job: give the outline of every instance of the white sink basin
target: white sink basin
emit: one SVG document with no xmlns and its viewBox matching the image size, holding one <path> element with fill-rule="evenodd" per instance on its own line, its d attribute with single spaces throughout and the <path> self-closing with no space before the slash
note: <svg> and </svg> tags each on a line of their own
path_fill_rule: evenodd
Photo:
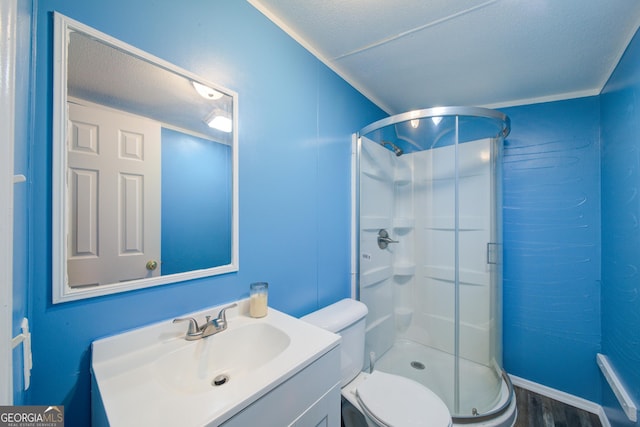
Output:
<svg viewBox="0 0 640 427">
<path fill-rule="evenodd" d="M 129 426 L 190 426 L 219 425 L 306 367 L 339 344 L 340 337 L 271 308 L 267 316 L 258 320 L 248 317 L 248 300 L 243 300 L 234 308 L 227 311 L 228 329 L 222 332 L 196 341 L 185 341 L 186 324 L 173 324 L 172 319 L 92 342 L 92 397 L 93 421 L 94 425 Z M 206 314 L 216 315 L 221 307 L 214 307 L 192 315 L 200 324 Z"/>
<path fill-rule="evenodd" d="M 244 376 L 250 374 L 278 356 L 289 346 L 291 339 L 285 332 L 267 323 L 253 323 L 229 329 L 214 336 L 195 341 L 157 359 L 153 364 L 156 379 L 162 384 L 167 387 L 188 393 L 210 392 L 212 387 L 221 387 L 229 383 L 237 381 Z M 211 385 L 217 377 L 219 385 Z"/>
</svg>

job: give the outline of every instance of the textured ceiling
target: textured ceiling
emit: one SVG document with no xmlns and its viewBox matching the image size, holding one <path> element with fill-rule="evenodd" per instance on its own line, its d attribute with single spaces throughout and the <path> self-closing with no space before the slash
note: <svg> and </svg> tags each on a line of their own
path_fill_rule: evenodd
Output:
<svg viewBox="0 0 640 427">
<path fill-rule="evenodd" d="M 204 121 L 216 110 L 232 111 L 232 98 L 228 95 L 216 100 L 202 98 L 196 91 L 192 83 L 196 77 L 180 73 L 177 67 L 168 68 L 164 65 L 150 61 L 160 61 L 148 55 L 144 58 L 79 31 L 70 31 L 69 35 L 67 69 L 67 90 L 69 96 L 152 119 L 177 128 L 227 144 L 231 143 L 233 135 L 210 128 Z M 198 79 L 200 83 L 213 87 L 210 83 Z"/>
<path fill-rule="evenodd" d="M 640 0 L 393 0 L 247 0 L 254 6 L 380 107 L 393 114 L 416 109 L 447 105 L 472 105 L 497 107 L 599 94 L 640 23 Z"/>
</svg>

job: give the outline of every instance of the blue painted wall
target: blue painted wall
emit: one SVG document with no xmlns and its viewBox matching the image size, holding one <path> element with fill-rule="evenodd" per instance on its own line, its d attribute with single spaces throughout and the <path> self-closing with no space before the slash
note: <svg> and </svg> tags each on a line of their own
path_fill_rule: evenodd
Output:
<svg viewBox="0 0 640 427">
<path fill-rule="evenodd" d="M 38 0 L 37 21 L 34 132 L 30 148 L 19 148 L 19 167 L 28 168 L 29 193 L 18 195 L 17 209 L 30 214 L 28 222 L 17 225 L 18 253 L 29 253 L 16 259 L 18 283 L 29 279 L 29 308 L 34 336 L 34 371 L 27 404 L 65 404 L 69 426 L 89 424 L 89 343 L 96 338 L 245 296 L 250 281 L 269 280 L 271 305 L 297 316 L 349 295 L 350 133 L 385 115 L 244 1 L 204 0 L 158 0 L 153 3 L 118 0 Z M 235 274 L 53 306 L 51 302 L 51 101 L 52 13 L 54 9 L 240 93 L 240 271 Z M 627 267 L 639 257 L 640 236 L 634 223 L 626 220 L 640 214 L 634 191 L 638 162 L 640 48 L 636 39 L 601 96 L 503 109 L 512 119 L 512 131 L 505 144 L 504 193 L 505 248 L 504 285 L 504 360 L 508 372 L 606 405 L 615 424 L 622 415 L 596 368 L 595 355 L 599 350 L 609 355 L 638 398 L 639 286 L 634 270 Z M 602 198 L 600 192 L 600 137 L 602 142 Z M 600 289 L 600 240 L 602 239 L 602 285 Z"/>
<path fill-rule="evenodd" d="M 512 132 L 505 144 L 504 191 L 504 364 L 509 373 L 603 404 L 613 426 L 640 426 L 629 422 L 596 365 L 595 358 L 598 351 L 607 355 L 637 404 L 640 399 L 640 286 L 637 261 L 640 257 L 640 201 L 638 197 L 640 168 L 640 36 L 636 35 L 600 96 L 502 109 L 512 118 Z"/>
<path fill-rule="evenodd" d="M 640 35 L 636 34 L 612 76 L 601 94 L 602 190 L 602 352 L 607 355 L 637 404 L 640 404 L 640 215 L 640 107 Z M 640 422 L 631 424 L 625 416 L 606 383 L 604 387 L 604 406 L 613 425 L 640 426 Z"/>
<path fill-rule="evenodd" d="M 386 115 L 343 81 L 246 2 L 222 0 L 132 2 L 128 0 L 38 0 L 37 35 L 35 132 L 29 157 L 32 188 L 29 202 L 31 235 L 28 273 L 30 277 L 30 308 L 34 337 L 34 366 L 32 382 L 27 398 L 31 404 L 64 404 L 68 426 L 89 426 L 90 346 L 91 340 L 166 318 L 247 296 L 250 282 L 262 280 L 270 282 L 270 303 L 276 308 L 297 316 L 349 295 L 349 215 L 350 203 L 349 168 L 351 133 Z M 233 274 L 59 305 L 51 305 L 51 116 L 52 13 L 54 9 L 239 93 L 240 272 Z"/>
<path fill-rule="evenodd" d="M 162 142 L 161 177 L 161 274 L 165 275 L 223 265 L 231 263 L 232 191 L 231 146 L 200 138 L 163 127 L 161 135 Z M 199 238 L 207 235 L 206 239 Z"/>
<path fill-rule="evenodd" d="M 600 349 L 600 190 L 599 101 L 596 97 L 502 109 L 511 117 L 512 131 L 505 142 L 504 161 L 504 299 L 503 305 L 504 365 L 509 373 L 597 402 L 601 396 L 600 376 L 595 361 L 596 354 Z"/>
</svg>

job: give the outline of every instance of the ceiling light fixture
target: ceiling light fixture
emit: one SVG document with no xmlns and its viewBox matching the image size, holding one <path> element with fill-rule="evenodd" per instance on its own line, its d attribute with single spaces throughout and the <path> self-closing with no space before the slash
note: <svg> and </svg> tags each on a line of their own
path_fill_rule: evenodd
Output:
<svg viewBox="0 0 640 427">
<path fill-rule="evenodd" d="M 192 81 L 192 84 L 199 95 L 205 99 L 211 100 L 215 100 L 219 99 L 223 97 L 223 93 L 195 81 Z"/>
<path fill-rule="evenodd" d="M 420 121 L 419 119 L 413 119 L 409 121 L 412 128 L 414 128 L 414 129 L 419 127 Z"/>
<path fill-rule="evenodd" d="M 227 112 L 220 109 L 215 109 L 205 120 L 205 122 L 209 127 L 228 133 L 232 132 L 233 128 L 233 122 L 230 116 Z"/>
</svg>

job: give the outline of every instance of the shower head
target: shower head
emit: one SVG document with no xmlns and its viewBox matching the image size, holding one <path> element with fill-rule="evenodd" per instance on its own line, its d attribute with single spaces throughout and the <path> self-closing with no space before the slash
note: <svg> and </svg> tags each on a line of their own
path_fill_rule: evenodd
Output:
<svg viewBox="0 0 640 427">
<path fill-rule="evenodd" d="M 390 142 L 386 141 L 383 140 L 381 143 L 382 146 L 389 146 L 394 152 L 396 156 L 400 156 L 404 153 L 403 150 L 396 145 Z"/>
</svg>

